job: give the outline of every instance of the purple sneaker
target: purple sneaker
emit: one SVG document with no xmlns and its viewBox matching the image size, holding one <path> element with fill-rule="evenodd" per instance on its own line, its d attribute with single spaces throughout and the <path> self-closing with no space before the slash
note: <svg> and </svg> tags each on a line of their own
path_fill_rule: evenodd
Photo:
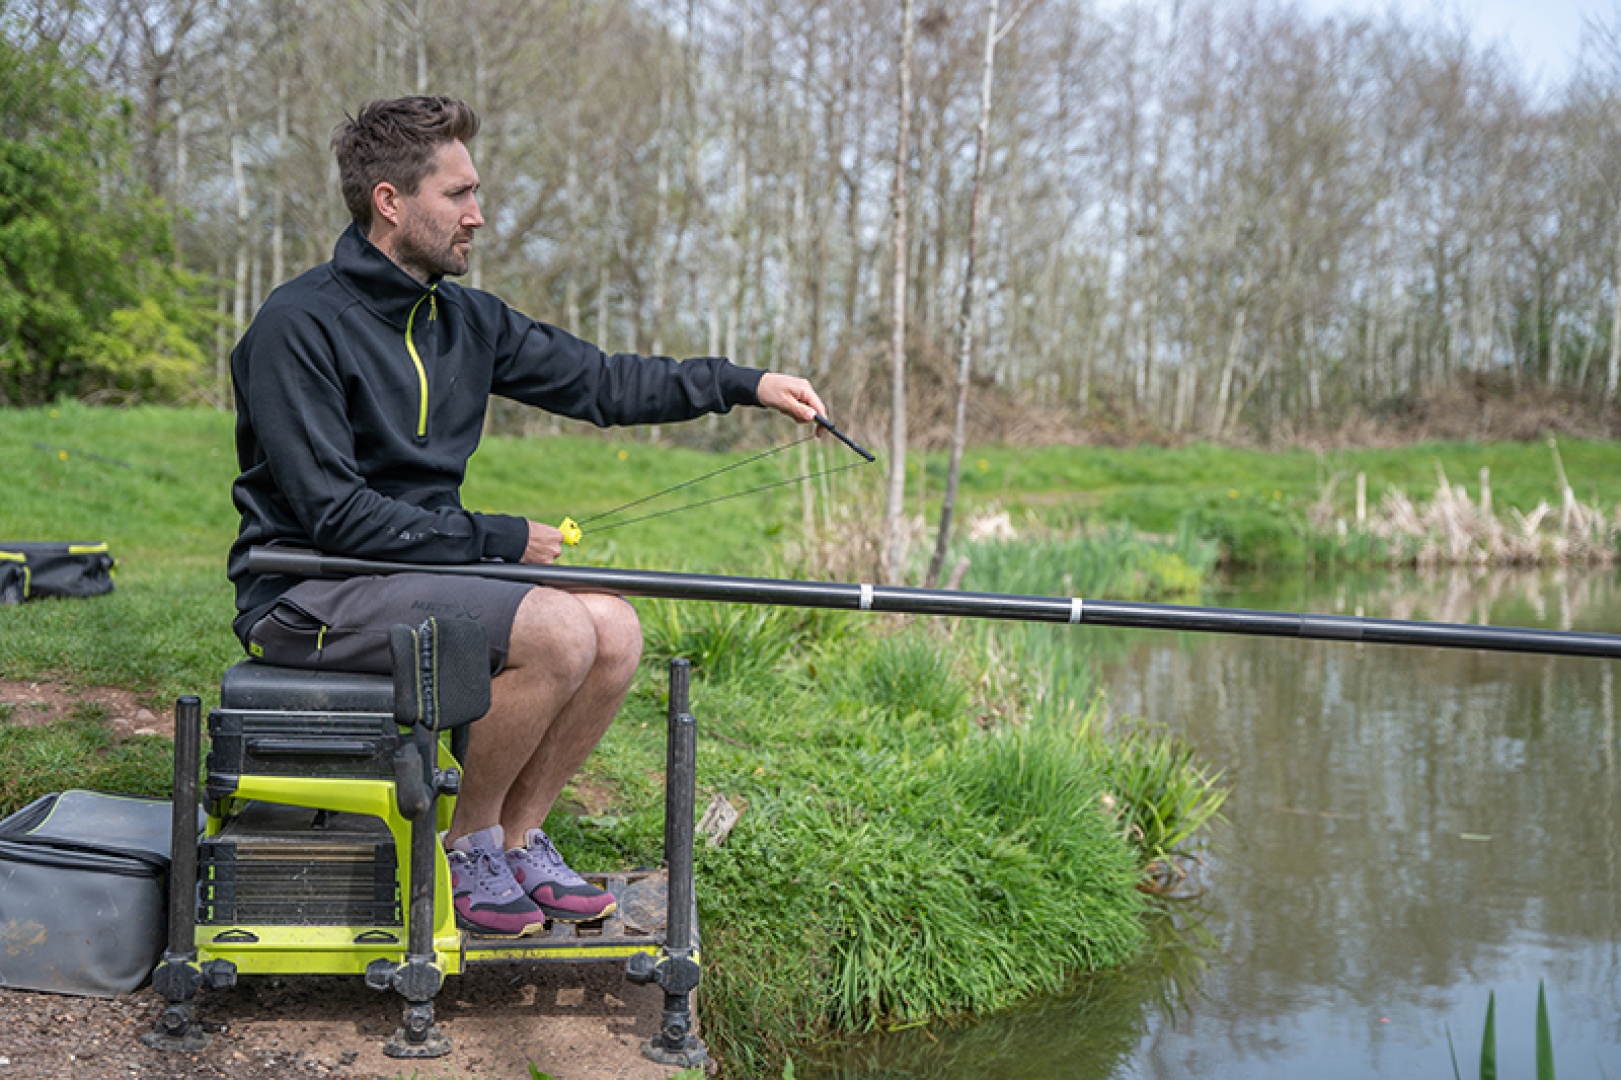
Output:
<svg viewBox="0 0 1621 1080">
<path fill-rule="evenodd" d="M 462 925 L 477 932 L 501 936 L 524 936 L 544 928 L 546 917 L 515 880 L 502 851 L 503 832 L 498 824 L 465 836 L 454 842 L 447 851 L 455 907 Z"/>
<path fill-rule="evenodd" d="M 547 917 L 564 922 L 584 922 L 603 918 L 616 910 L 616 902 L 611 894 L 588 883 L 566 865 L 547 835 L 541 829 L 531 829 L 526 833 L 527 847 L 508 849 L 506 859 L 514 878 Z"/>
</svg>

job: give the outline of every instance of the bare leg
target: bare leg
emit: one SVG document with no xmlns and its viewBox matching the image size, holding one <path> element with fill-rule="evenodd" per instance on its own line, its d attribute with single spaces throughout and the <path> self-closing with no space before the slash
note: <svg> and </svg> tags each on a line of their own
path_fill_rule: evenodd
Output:
<svg viewBox="0 0 1621 1080">
<path fill-rule="evenodd" d="M 580 600 L 556 589 L 535 588 L 523 599 L 514 619 L 506 666 L 492 682 L 492 709 L 470 727 L 463 782 L 447 838 L 447 843 L 501 821 L 503 804 L 514 782 L 536 752 L 554 721 L 585 684 L 597 661 L 597 642 L 592 615 Z"/>
<path fill-rule="evenodd" d="M 577 594 L 573 597 L 588 611 L 595 631 L 596 659 L 586 679 L 548 727 L 534 752 L 511 784 L 499 816 L 509 843 L 517 843 L 530 828 L 540 828 L 563 788 L 583 764 L 617 714 L 635 674 L 642 644 L 639 622 L 633 609 L 620 597 L 602 594 Z"/>
</svg>

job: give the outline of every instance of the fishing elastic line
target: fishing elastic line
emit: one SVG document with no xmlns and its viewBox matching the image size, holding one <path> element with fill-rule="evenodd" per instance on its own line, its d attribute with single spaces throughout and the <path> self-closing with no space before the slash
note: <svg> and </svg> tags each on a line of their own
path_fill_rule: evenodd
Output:
<svg viewBox="0 0 1621 1080">
<path fill-rule="evenodd" d="M 614 516 L 628 510 L 697 484 L 719 475 L 765 459 L 816 438 L 814 430 L 811 434 L 774 448 L 632 501 L 612 509 L 581 520 L 577 523 L 582 526 Z M 592 532 L 599 532 L 635 521 L 650 520 L 649 516 L 633 519 L 598 528 Z M 765 489 L 758 488 L 721 498 L 731 498 Z M 650 516 L 655 517 L 688 507 L 684 506 Z M 706 505 L 706 501 L 688 505 L 697 506 Z"/>
<path fill-rule="evenodd" d="M 594 529 L 592 533 L 598 533 L 734 499 L 860 467 L 869 463 L 863 460 L 788 479 L 770 483 L 743 491 L 690 503 L 631 519 L 616 522 Z M 787 449 L 786 445 L 777 449 Z"/>
</svg>

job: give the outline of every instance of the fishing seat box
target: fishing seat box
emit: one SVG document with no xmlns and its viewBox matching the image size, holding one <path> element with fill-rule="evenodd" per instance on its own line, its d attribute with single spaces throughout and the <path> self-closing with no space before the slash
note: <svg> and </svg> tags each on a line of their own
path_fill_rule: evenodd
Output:
<svg viewBox="0 0 1621 1080">
<path fill-rule="evenodd" d="M 112 573 L 115 563 L 105 542 L 16 542 L 0 541 L 0 604 L 50 597 L 87 597 L 105 594 L 113 591 Z M 13 580 L 21 572 L 20 596 L 15 581 L 7 582 L 7 565 Z"/>
<path fill-rule="evenodd" d="M 198 922 L 205 925 L 400 926 L 403 922 L 395 839 L 381 818 L 254 800 L 236 804 L 216 832 L 199 840 Z M 236 792 L 243 777 L 254 777 L 395 782 L 394 754 L 402 738 L 393 714 L 393 679 L 384 675 L 286 668 L 247 659 L 228 669 L 221 682 L 221 704 L 207 718 L 211 744 L 206 760 L 206 788 L 210 799 L 225 799 Z"/>
<path fill-rule="evenodd" d="M 390 676 L 287 668 L 249 660 L 227 669 L 221 685 L 221 705 L 207 718 L 211 747 L 206 759 L 208 795 L 213 799 L 229 796 L 243 775 L 394 780 L 394 752 L 400 741 L 400 730 L 393 717 L 393 684 Z"/>
<path fill-rule="evenodd" d="M 170 801 L 72 790 L 39 798 L 0 822 L 0 987 L 87 996 L 112 996 L 134 991 L 146 982 L 163 952 L 166 937 L 167 883 L 173 816 Z"/>
<path fill-rule="evenodd" d="M 198 923 L 205 925 L 326 925 L 403 926 L 395 842 L 386 825 L 375 817 L 253 801 L 199 844 Z"/>
</svg>

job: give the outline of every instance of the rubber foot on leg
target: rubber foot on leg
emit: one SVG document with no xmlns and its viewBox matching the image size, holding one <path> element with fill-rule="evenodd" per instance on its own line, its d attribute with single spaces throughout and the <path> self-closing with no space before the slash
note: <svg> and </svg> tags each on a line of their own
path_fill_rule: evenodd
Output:
<svg viewBox="0 0 1621 1080">
<path fill-rule="evenodd" d="M 139 1037 L 142 1044 L 154 1049 L 169 1052 L 196 1052 L 206 1047 L 211 1039 L 196 1020 L 192 1011 L 180 1005 L 170 1004 L 160 1015 L 155 1029 L 144 1033 Z"/>
<path fill-rule="evenodd" d="M 451 1039 L 443 1034 L 436 1025 L 427 1030 L 420 1039 L 413 1040 L 404 1027 L 399 1028 L 385 1044 L 383 1050 L 386 1056 L 404 1059 L 421 1059 L 442 1057 L 448 1055 L 452 1048 Z"/>
<path fill-rule="evenodd" d="M 689 1036 L 681 1049 L 673 1050 L 668 1048 L 662 1036 L 657 1036 L 643 1043 L 642 1050 L 643 1057 L 660 1065 L 688 1069 L 696 1068 L 701 1069 L 706 1067 L 709 1062 L 706 1048 L 700 1039 Z"/>
</svg>

